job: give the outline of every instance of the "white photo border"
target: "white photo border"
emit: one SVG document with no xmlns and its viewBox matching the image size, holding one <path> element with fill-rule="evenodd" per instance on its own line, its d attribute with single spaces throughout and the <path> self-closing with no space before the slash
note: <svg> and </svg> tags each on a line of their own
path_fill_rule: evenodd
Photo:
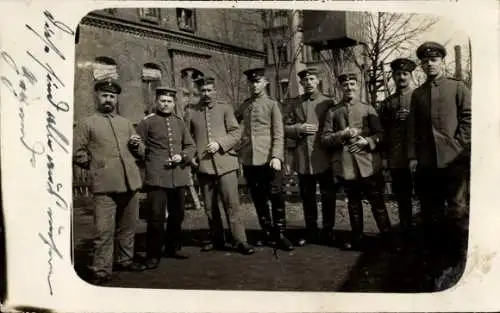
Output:
<svg viewBox="0 0 500 313">
<path fill-rule="evenodd" d="M 234 291 L 198 291 L 110 288 L 91 286 L 77 276 L 71 262 L 71 220 L 72 182 L 71 163 L 73 116 L 75 49 L 73 34 L 81 18 L 92 10 L 114 7 L 151 7 L 284 8 L 283 1 L 227 1 L 215 2 L 193 1 L 62 1 L 34 0 L 30 1 L 4 1 L 0 3 L 1 82 L 0 87 L 3 197 L 7 254 L 7 298 L 4 304 L 4 310 L 38 311 L 44 308 L 59 312 L 343 312 L 494 311 L 500 309 L 500 302 L 495 291 L 500 288 L 500 211 L 495 197 L 498 193 L 500 167 L 498 159 L 500 149 L 499 59 L 498 4 L 494 1 L 314 1 L 288 2 L 286 7 L 300 9 L 408 12 L 438 15 L 453 21 L 470 35 L 472 44 L 473 76 L 472 96 L 473 110 L 470 236 L 467 269 L 457 286 L 443 292 L 428 294 L 272 292 Z M 51 265 L 53 270 L 50 279 L 52 296 L 47 277 Z M 51 86 L 51 99 L 47 99 L 47 83 Z M 44 35 L 44 30 L 50 33 L 49 40 Z M 46 142 L 52 141 L 52 149 Z"/>
</svg>

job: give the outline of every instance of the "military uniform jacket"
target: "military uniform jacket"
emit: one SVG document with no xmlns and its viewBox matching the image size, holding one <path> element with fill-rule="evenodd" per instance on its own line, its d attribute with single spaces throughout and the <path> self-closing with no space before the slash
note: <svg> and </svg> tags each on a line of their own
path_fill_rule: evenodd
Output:
<svg viewBox="0 0 500 313">
<path fill-rule="evenodd" d="M 278 102 L 270 98 L 266 94 L 256 98 L 252 97 L 244 101 L 237 113 L 238 120 L 242 129 L 242 136 L 237 148 L 239 154 L 240 160 L 243 165 L 250 165 L 257 166 L 266 164 L 273 158 L 277 158 L 283 162 L 284 158 L 284 130 L 282 114 Z"/>
<path fill-rule="evenodd" d="M 414 91 L 411 99 L 410 130 L 415 141 L 414 152 L 419 164 L 425 167 L 431 167 L 444 168 L 460 155 L 468 156 L 470 152 L 471 120 L 471 92 L 463 82 L 443 76 L 434 81 L 428 81 Z"/>
<path fill-rule="evenodd" d="M 325 123 L 321 137 L 322 143 L 332 149 L 332 166 L 334 175 L 348 180 L 352 180 L 356 179 L 360 176 L 364 178 L 371 176 L 379 171 L 381 167 L 381 156 L 377 149 L 382 142 L 383 130 L 377 113 L 373 107 L 355 99 L 350 106 L 342 102 L 334 108 L 329 110 L 326 116 Z M 361 136 L 367 139 L 369 145 L 362 151 L 358 153 L 352 153 L 348 151 L 348 143 L 342 137 L 340 132 L 347 127 L 362 129 Z"/>
<path fill-rule="evenodd" d="M 189 185 L 189 173 L 191 161 L 195 153 L 195 148 L 194 143 L 184 122 L 180 117 L 174 114 L 165 115 L 159 114 L 154 114 L 147 117 L 140 122 L 137 127 L 137 131 L 144 143 L 145 147 L 144 159 L 145 167 L 145 177 L 144 181 L 145 185 L 166 188 L 173 188 L 185 186 Z M 176 154 L 182 155 L 182 162 L 177 164 L 169 164 L 168 160 Z"/>
<path fill-rule="evenodd" d="M 129 148 L 129 138 L 136 133 L 136 132 L 131 122 L 122 116 L 115 114 L 104 114 L 98 113 L 86 118 L 77 124 L 74 133 L 74 142 L 73 147 L 75 163 L 89 169 L 90 179 L 91 183 L 90 188 L 93 193 L 117 193 L 138 190 L 142 185 L 142 181 L 136 157 Z"/>
<path fill-rule="evenodd" d="M 198 171 L 202 173 L 216 175 L 222 175 L 231 171 L 237 170 L 239 166 L 237 155 L 233 149 L 240 138 L 241 134 L 232 106 L 221 102 L 211 103 L 207 105 L 200 102 L 186 108 L 185 121 L 190 130 L 196 144 L 196 152 L 199 163 Z M 217 142 L 220 146 L 219 151 L 212 155 L 205 152 L 205 147 L 212 141 Z"/>
<path fill-rule="evenodd" d="M 331 168 L 331 158 L 320 140 L 321 135 L 324 125 L 324 120 L 328 110 L 334 106 L 334 101 L 318 92 L 310 95 L 303 95 L 289 100 L 286 106 L 287 110 L 284 117 L 285 125 L 285 135 L 289 138 L 295 140 L 295 170 L 300 174 L 319 174 Z M 314 124 L 318 125 L 318 132 L 314 135 L 307 135 L 300 132 L 299 128 L 302 123 Z"/>
<path fill-rule="evenodd" d="M 388 162 L 389 168 L 408 168 L 409 164 L 409 159 L 414 156 L 409 156 L 410 148 L 413 144 L 413 137 L 408 136 L 410 124 L 407 119 L 405 120 L 400 120 L 396 119 L 397 112 L 402 108 L 410 110 L 411 95 L 413 91 L 411 88 L 402 92 L 401 91 L 397 91 L 384 100 L 381 106 L 379 114 L 382 126 L 384 130 L 384 143 L 383 156 Z"/>
</svg>

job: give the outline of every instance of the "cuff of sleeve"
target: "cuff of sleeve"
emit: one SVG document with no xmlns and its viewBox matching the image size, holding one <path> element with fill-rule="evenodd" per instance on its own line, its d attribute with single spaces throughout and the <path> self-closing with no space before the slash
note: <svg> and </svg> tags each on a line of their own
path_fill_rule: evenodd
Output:
<svg viewBox="0 0 500 313">
<path fill-rule="evenodd" d="M 226 149 L 228 148 L 222 143 L 224 142 L 218 141 L 214 141 L 218 143 L 219 147 L 219 151 L 222 152 L 228 152 L 226 151 L 230 149 Z"/>
<path fill-rule="evenodd" d="M 375 139 L 375 140 L 372 138 L 366 138 L 367 141 L 369 145 L 370 150 L 374 150 L 376 147 L 376 142 L 374 142 L 379 140 Z"/>
<path fill-rule="evenodd" d="M 181 152 L 182 162 L 186 164 L 191 162 L 191 161 L 187 154 L 183 152 Z"/>
<path fill-rule="evenodd" d="M 273 155 L 271 158 L 272 159 L 276 159 L 280 160 L 281 163 L 285 162 L 284 161 L 282 157 L 276 156 Z"/>
</svg>

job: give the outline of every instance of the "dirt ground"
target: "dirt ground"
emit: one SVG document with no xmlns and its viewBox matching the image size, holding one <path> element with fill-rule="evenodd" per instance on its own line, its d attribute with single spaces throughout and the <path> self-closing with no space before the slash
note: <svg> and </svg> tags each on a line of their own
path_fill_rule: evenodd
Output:
<svg viewBox="0 0 500 313">
<path fill-rule="evenodd" d="M 379 244 L 375 222 L 367 204 L 365 204 L 365 231 L 368 237 L 361 251 L 346 251 L 339 248 L 316 245 L 308 245 L 296 248 L 293 252 L 278 252 L 277 259 L 270 247 L 259 247 L 255 255 L 245 256 L 230 252 L 200 252 L 201 243 L 207 237 L 207 221 L 203 210 L 187 210 L 184 225 L 184 251 L 189 253 L 191 257 L 187 260 L 163 259 L 158 269 L 139 273 L 115 272 L 109 286 L 142 288 L 181 289 L 248 290 L 303 291 L 397 292 L 427 292 L 435 290 L 435 282 L 430 274 L 442 271 L 446 262 L 446 256 L 428 256 L 418 245 L 407 244 L 402 251 L 393 251 Z M 90 257 L 92 220 L 91 215 L 92 206 L 89 202 L 86 206 L 75 207 L 74 221 L 75 241 L 75 269 L 83 276 Z M 287 205 L 288 233 L 292 240 L 298 240 L 303 221 L 302 209 L 299 202 L 291 200 Z M 346 204 L 343 198 L 339 198 L 337 207 L 336 226 L 337 237 L 342 238 L 350 228 Z M 249 241 L 254 241 L 258 235 L 259 229 L 254 208 L 247 200 L 243 204 Z M 144 254 L 145 240 L 145 223 L 142 219 L 137 231 L 136 247 L 138 259 Z M 397 207 L 393 201 L 388 200 L 387 205 L 393 225 L 397 228 Z M 418 210 L 416 205 L 414 209 L 417 214 Z"/>
</svg>

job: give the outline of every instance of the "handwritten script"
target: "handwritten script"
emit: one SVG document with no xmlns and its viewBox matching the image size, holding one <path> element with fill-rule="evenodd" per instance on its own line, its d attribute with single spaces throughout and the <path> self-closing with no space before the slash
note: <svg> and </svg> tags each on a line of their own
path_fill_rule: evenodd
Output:
<svg viewBox="0 0 500 313">
<path fill-rule="evenodd" d="M 39 28 L 31 25 L 25 25 L 27 31 L 34 36 L 35 41 L 39 39 L 41 50 L 29 49 L 25 51 L 32 64 L 18 64 L 10 54 L 5 51 L 0 52 L 1 60 L 8 65 L 10 76 L 1 76 L 0 81 L 14 97 L 17 106 L 19 121 L 19 140 L 27 152 L 29 164 L 35 170 L 40 164 L 40 160 L 44 158 L 47 173 L 46 184 L 46 191 L 52 201 L 45 210 L 47 219 L 47 231 L 38 233 L 39 240 L 48 248 L 47 267 L 48 265 L 47 282 L 50 295 L 54 294 L 52 278 L 54 274 L 54 256 L 62 261 L 63 255 L 56 243 L 56 239 L 65 228 L 56 224 L 55 217 L 59 209 L 64 212 L 69 210 L 69 201 L 64 194 L 66 187 L 58 177 L 58 170 L 65 171 L 65 168 L 58 168 L 59 160 L 66 160 L 70 153 L 69 148 L 70 143 L 67 135 L 59 128 L 58 119 L 66 119 L 72 116 L 67 116 L 70 111 L 70 104 L 59 96 L 66 85 L 58 72 L 56 68 L 68 68 L 74 64 L 67 64 L 65 52 L 61 45 L 61 41 L 71 39 L 75 32 L 46 9 L 43 13 L 43 26 Z M 28 132 L 27 119 L 35 107 L 39 109 L 40 104 L 45 112 L 42 121 L 45 125 L 45 133 L 37 131 Z M 36 113 L 32 113 L 36 118 Z"/>
</svg>

